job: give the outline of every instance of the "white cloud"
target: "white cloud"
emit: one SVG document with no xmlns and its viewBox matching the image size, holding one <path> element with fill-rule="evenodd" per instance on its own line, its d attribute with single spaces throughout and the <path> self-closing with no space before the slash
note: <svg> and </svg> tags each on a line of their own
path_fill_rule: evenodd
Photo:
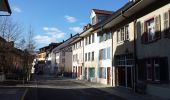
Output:
<svg viewBox="0 0 170 100">
<path fill-rule="evenodd" d="M 13 6 L 13 11 L 18 12 L 16 13 L 21 13 L 22 11 L 20 8 L 15 6 L 14 8 Z"/>
<path fill-rule="evenodd" d="M 34 37 L 35 41 L 40 44 L 50 44 L 52 42 L 57 42 L 57 39 L 61 39 L 64 38 L 65 33 L 58 29 L 59 28 L 51 27 L 45 27 L 42 29 L 46 32 L 45 33 L 44 35 L 38 35 Z"/>
<path fill-rule="evenodd" d="M 79 33 L 83 31 L 83 28 L 79 27 L 70 27 L 69 29 L 77 33 Z"/>
<path fill-rule="evenodd" d="M 60 39 L 58 38 L 63 38 L 65 33 L 58 29 L 59 28 L 51 27 L 44 27 L 43 29 L 46 33 L 46 34 L 50 35 L 55 38 Z"/>
<path fill-rule="evenodd" d="M 68 22 L 73 23 L 77 21 L 78 20 L 74 17 L 66 15 L 66 16 L 63 17 L 68 21 Z"/>
<path fill-rule="evenodd" d="M 56 42 L 56 40 L 55 39 L 48 36 L 42 36 L 44 35 L 40 36 L 42 35 L 38 35 L 34 37 L 34 40 L 39 44 L 48 44 L 52 42 Z"/>
</svg>

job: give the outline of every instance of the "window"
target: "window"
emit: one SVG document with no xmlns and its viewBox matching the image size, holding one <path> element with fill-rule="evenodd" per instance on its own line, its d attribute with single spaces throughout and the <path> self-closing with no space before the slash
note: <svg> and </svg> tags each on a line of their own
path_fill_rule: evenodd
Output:
<svg viewBox="0 0 170 100">
<path fill-rule="evenodd" d="M 141 59 L 138 61 L 138 65 L 139 65 L 137 69 L 138 69 L 138 79 L 141 80 L 148 80 L 148 82 L 165 83 L 169 83 L 168 65 L 168 58 L 166 57 L 157 57 L 155 58 L 149 58 Z"/>
<path fill-rule="evenodd" d="M 89 73 L 90 77 L 95 77 L 95 68 L 89 68 Z"/>
<path fill-rule="evenodd" d="M 63 56 L 65 56 L 65 52 L 63 50 L 62 55 Z"/>
<path fill-rule="evenodd" d="M 79 43 L 81 48 L 81 45 L 82 47 L 81 41 Z"/>
<path fill-rule="evenodd" d="M 65 63 L 65 59 L 63 57 L 62 62 L 63 63 Z"/>
<path fill-rule="evenodd" d="M 74 61 L 74 55 L 72 56 L 73 58 L 73 63 Z"/>
<path fill-rule="evenodd" d="M 106 68 L 102 67 L 100 67 L 99 74 L 100 72 L 99 77 L 102 78 L 106 79 Z"/>
<path fill-rule="evenodd" d="M 78 54 L 75 55 L 75 60 L 78 61 Z"/>
<path fill-rule="evenodd" d="M 99 22 L 105 19 L 107 17 L 103 16 L 98 16 L 98 22 Z"/>
<path fill-rule="evenodd" d="M 87 53 L 85 53 L 85 61 L 87 61 Z"/>
<path fill-rule="evenodd" d="M 146 31 L 148 36 L 148 41 L 153 41 L 154 40 L 155 32 L 155 24 L 154 19 L 152 19 L 150 20 L 145 23 L 146 27 Z"/>
<path fill-rule="evenodd" d="M 107 32 L 107 33 L 106 39 L 108 39 L 106 40 L 111 39 L 111 32 Z"/>
<path fill-rule="evenodd" d="M 143 29 L 142 39 L 141 37 L 142 43 L 147 43 L 152 42 L 161 38 L 161 16 L 159 15 L 157 16 L 156 17 L 149 20 L 145 22 L 142 31 Z"/>
<path fill-rule="evenodd" d="M 92 35 L 92 42 L 93 44 L 95 42 L 95 38 L 93 33 Z"/>
<path fill-rule="evenodd" d="M 152 58 L 148 59 L 147 63 L 146 67 L 147 65 L 147 80 L 153 81 L 151 80 L 156 81 L 160 81 L 160 68 L 159 59 L 157 58 Z"/>
<path fill-rule="evenodd" d="M 102 48 L 99 52 L 99 60 L 102 60 L 103 50 Z"/>
<path fill-rule="evenodd" d="M 120 33 L 121 38 L 120 41 L 124 41 L 125 31 L 124 33 L 124 28 L 125 27 L 121 28 Z"/>
<path fill-rule="evenodd" d="M 107 48 L 107 59 L 110 59 L 110 48 L 111 47 Z"/>
<path fill-rule="evenodd" d="M 117 42 L 121 41 L 120 40 L 120 30 L 117 30 Z"/>
<path fill-rule="evenodd" d="M 133 64 L 134 59 L 133 58 L 133 54 L 123 54 L 121 55 L 116 55 L 115 58 L 115 64 L 114 62 L 115 66 L 133 66 L 134 62 Z"/>
<path fill-rule="evenodd" d="M 147 68 L 147 80 L 152 80 L 152 64 L 150 63 L 152 63 L 151 59 L 149 59 L 146 64 Z"/>
<path fill-rule="evenodd" d="M 85 39 L 85 45 L 87 45 L 87 36 Z"/>
<path fill-rule="evenodd" d="M 129 39 L 129 32 L 128 27 L 130 26 L 127 25 L 121 28 L 122 29 L 117 30 L 117 42 L 119 42 L 124 41 Z"/>
<path fill-rule="evenodd" d="M 164 36 L 167 37 L 168 37 L 168 36 L 170 33 L 170 27 L 169 29 L 170 25 L 170 12 L 165 12 L 163 16 L 164 22 Z"/>
<path fill-rule="evenodd" d="M 130 26 L 126 25 L 125 28 L 125 40 L 128 40 L 129 38 L 129 32 L 128 27 Z"/>
<path fill-rule="evenodd" d="M 101 32 L 99 35 L 99 42 L 102 42 L 104 40 L 103 35 Z"/>
<path fill-rule="evenodd" d="M 105 60 L 106 58 L 106 49 L 103 49 L 102 55 L 102 59 Z"/>
<path fill-rule="evenodd" d="M 88 61 L 90 61 L 90 51 L 88 54 Z"/>
<path fill-rule="evenodd" d="M 103 41 L 106 41 L 107 39 L 106 33 L 103 33 Z"/>
<path fill-rule="evenodd" d="M 96 24 L 96 20 L 95 15 L 92 19 L 92 25 Z"/>
<path fill-rule="evenodd" d="M 89 44 L 91 44 L 91 34 L 89 37 Z"/>
<path fill-rule="evenodd" d="M 110 59 L 110 46 L 109 48 L 105 48 L 100 50 L 99 53 L 99 60 L 103 60 Z"/>
<path fill-rule="evenodd" d="M 160 81 L 160 68 L 159 59 L 155 59 L 154 62 L 154 74 L 155 72 L 154 77 L 155 81 Z"/>
<path fill-rule="evenodd" d="M 92 52 L 92 61 L 94 61 L 94 52 Z"/>
</svg>

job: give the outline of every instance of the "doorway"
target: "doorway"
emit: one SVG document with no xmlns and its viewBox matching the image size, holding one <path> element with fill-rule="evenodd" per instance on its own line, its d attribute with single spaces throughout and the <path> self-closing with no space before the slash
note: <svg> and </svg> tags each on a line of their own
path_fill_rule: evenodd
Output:
<svg viewBox="0 0 170 100">
<path fill-rule="evenodd" d="M 111 79 L 110 76 L 111 78 L 110 71 L 110 67 L 108 67 L 107 70 L 107 84 L 109 85 L 111 83 Z"/>
<path fill-rule="evenodd" d="M 122 86 L 128 88 L 132 88 L 133 79 L 132 76 L 132 67 L 129 67 L 126 66 L 122 67 L 118 67 L 118 86 Z"/>
</svg>

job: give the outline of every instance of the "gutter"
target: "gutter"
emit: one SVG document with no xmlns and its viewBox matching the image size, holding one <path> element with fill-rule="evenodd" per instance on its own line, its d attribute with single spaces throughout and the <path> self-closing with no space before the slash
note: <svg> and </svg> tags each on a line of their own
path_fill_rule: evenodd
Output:
<svg viewBox="0 0 170 100">
<path fill-rule="evenodd" d="M 136 0 L 136 1 L 132 3 L 133 2 L 129 2 L 129 4 L 127 3 L 124 7 L 126 7 L 126 5 L 129 7 L 125 8 L 123 8 L 123 7 L 119 9 L 120 10 L 116 10 L 118 11 L 116 12 L 108 18 L 105 20 L 95 25 L 96 26 L 93 26 L 97 28 L 94 28 L 94 31 L 99 29 L 101 29 L 99 28 L 104 26 L 113 20 L 114 20 L 120 16 L 125 17 L 123 18 L 127 18 L 128 17 L 124 16 L 124 13 L 128 11 L 129 9 L 133 7 L 140 2 L 144 0 Z"/>
<path fill-rule="evenodd" d="M 7 8 L 10 15 L 12 14 L 12 12 L 9 5 L 8 0 L 5 0 L 6 5 L 7 3 Z"/>
</svg>

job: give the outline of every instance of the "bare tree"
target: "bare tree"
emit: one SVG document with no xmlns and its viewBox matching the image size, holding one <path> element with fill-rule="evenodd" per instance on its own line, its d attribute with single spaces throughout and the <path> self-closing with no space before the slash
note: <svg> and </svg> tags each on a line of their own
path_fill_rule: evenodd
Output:
<svg viewBox="0 0 170 100">
<path fill-rule="evenodd" d="M 24 51 L 26 48 L 26 41 L 24 37 L 20 40 L 20 41 L 15 44 L 15 47 Z"/>
<path fill-rule="evenodd" d="M 34 35 L 34 31 L 32 27 L 31 25 L 28 31 L 28 38 L 26 48 L 29 53 L 34 53 L 35 51 L 36 45 L 34 39 L 33 40 Z"/>
<path fill-rule="evenodd" d="M 7 39 L 5 40 L 9 42 L 12 41 L 13 41 L 15 44 L 17 40 L 18 42 L 20 38 L 20 34 L 21 35 L 23 31 L 21 25 L 19 23 L 15 22 L 9 17 L 1 17 L 0 22 L 0 36 L 4 38 L 5 39 Z"/>
</svg>

